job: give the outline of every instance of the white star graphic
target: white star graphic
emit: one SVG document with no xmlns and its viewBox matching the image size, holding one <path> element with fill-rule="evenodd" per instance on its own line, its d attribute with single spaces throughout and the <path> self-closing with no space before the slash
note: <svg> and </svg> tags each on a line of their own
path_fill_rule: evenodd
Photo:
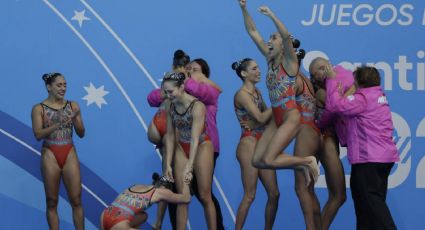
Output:
<svg viewBox="0 0 425 230">
<path fill-rule="evenodd" d="M 79 22 L 78 23 L 80 27 L 81 28 L 83 24 L 83 21 L 90 20 L 91 20 L 91 19 L 85 16 L 85 9 L 79 12 L 74 10 L 74 15 L 71 19 L 71 20 L 75 20 Z"/>
<path fill-rule="evenodd" d="M 96 88 L 90 81 L 90 86 L 88 87 L 84 86 L 85 91 L 86 89 L 87 95 L 82 98 L 83 100 L 87 100 L 87 106 L 88 106 L 93 103 L 97 103 L 95 104 L 101 109 L 102 104 L 107 104 L 103 97 L 108 94 L 109 94 L 109 91 L 105 91 L 103 85 L 98 88 Z"/>
</svg>

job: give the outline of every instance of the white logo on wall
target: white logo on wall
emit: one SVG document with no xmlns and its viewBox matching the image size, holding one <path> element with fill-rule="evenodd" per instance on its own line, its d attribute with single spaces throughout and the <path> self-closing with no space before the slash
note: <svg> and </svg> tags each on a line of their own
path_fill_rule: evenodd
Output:
<svg viewBox="0 0 425 230">
<path fill-rule="evenodd" d="M 375 67 L 382 72 L 381 73 L 383 83 L 384 90 L 393 90 L 393 86 L 394 80 L 398 77 L 397 82 L 398 86 L 401 90 L 410 91 L 414 90 L 425 91 L 425 62 L 419 62 L 415 63 L 408 61 L 408 57 L 404 55 L 400 55 L 398 58 L 398 62 L 393 63 L 389 63 L 384 61 L 368 62 L 367 63 L 355 62 L 343 61 L 338 64 L 349 70 L 355 70 L 355 68 L 364 64 Z M 303 61 L 303 67 L 308 72 L 310 63 L 313 59 L 319 57 L 323 57 L 329 61 L 328 55 L 322 51 L 313 51 L 307 52 Z M 422 50 L 418 50 L 416 54 L 417 58 L 422 59 L 425 57 L 425 52 Z M 416 69 L 416 75 L 415 77 L 414 71 Z M 332 63 L 332 58 L 330 60 Z"/>
<path fill-rule="evenodd" d="M 420 161 L 419 161 L 416 172 L 416 187 L 419 188 L 425 188 L 425 157 L 424 155 Z M 416 133 L 416 137 L 420 138 L 424 138 L 425 136 L 425 119 L 424 117 L 420 123 L 419 124 Z"/>
<path fill-rule="evenodd" d="M 351 26 L 349 25 L 366 26 L 375 23 L 381 26 L 399 25 L 404 26 L 408 26 L 412 24 L 414 20 L 414 11 L 415 7 L 411 4 L 404 4 L 400 6 L 396 6 L 392 4 L 385 4 L 375 7 L 369 4 L 361 4 L 357 5 L 349 4 L 314 4 L 312 10 L 309 20 L 302 20 L 301 23 L 304 26 L 311 26 L 315 24 L 323 26 L 329 26 L 333 25 L 340 26 Z"/>
<path fill-rule="evenodd" d="M 392 118 L 394 125 L 395 131 L 396 129 L 397 138 L 395 139 L 397 148 L 399 152 L 400 157 L 400 161 L 395 164 L 393 171 L 389 178 L 388 184 L 388 188 L 393 188 L 398 186 L 404 182 L 408 176 L 410 172 L 411 168 L 411 154 L 409 154 L 411 147 L 411 131 L 409 126 L 406 120 L 397 113 L 392 112 Z"/>
<path fill-rule="evenodd" d="M 411 169 L 412 162 L 411 155 L 409 152 L 411 148 L 411 131 L 409 126 L 405 119 L 400 116 L 399 114 L 392 112 L 392 118 L 397 136 L 395 139 L 397 148 L 400 156 L 400 161 L 395 164 L 393 168 L 392 173 L 389 177 L 388 188 L 394 188 L 402 184 L 406 180 L 410 173 Z M 324 175 L 320 175 L 316 187 L 323 188 L 327 187 Z M 347 153 L 346 148 L 340 147 L 340 158 L 342 159 L 346 157 Z M 425 173 L 425 156 L 421 162 L 423 166 L 420 171 L 419 166 L 417 172 Z M 346 187 L 349 188 L 350 175 L 345 175 L 346 183 Z M 425 180 L 421 180 L 421 186 L 425 187 Z M 418 182 L 419 177 L 417 177 L 417 187 L 419 187 Z M 425 120 L 423 124 L 425 127 Z M 424 134 L 425 137 L 425 131 Z"/>
</svg>

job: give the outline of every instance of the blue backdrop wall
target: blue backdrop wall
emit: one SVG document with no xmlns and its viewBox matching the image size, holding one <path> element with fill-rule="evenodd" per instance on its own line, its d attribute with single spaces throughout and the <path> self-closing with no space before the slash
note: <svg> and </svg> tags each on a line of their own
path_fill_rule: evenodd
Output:
<svg viewBox="0 0 425 230">
<path fill-rule="evenodd" d="M 245 32 L 238 2 L 227 0 L 144 1 L 80 0 L 9 0 L 0 2 L 0 79 L 0 200 L 2 207 L 0 229 L 46 229 L 44 192 L 39 169 L 41 143 L 37 142 L 32 135 L 30 113 L 32 106 L 47 97 L 41 75 L 46 72 L 58 71 L 64 74 L 68 83 L 67 97 L 80 104 L 87 131 L 84 139 L 75 139 L 81 166 L 83 182 L 83 197 L 87 229 L 97 229 L 100 212 L 121 190 L 134 183 L 149 183 L 151 172 L 160 170 L 160 157 L 146 137 L 146 127 L 156 110 L 149 107 L 146 101 L 147 94 L 158 85 L 164 72 L 170 69 L 173 51 L 180 48 L 189 53 L 192 58 L 201 57 L 208 61 L 212 69 L 212 79 L 225 89 L 219 100 L 218 125 L 221 136 L 221 152 L 217 162 L 214 184 L 214 191 L 221 203 L 225 225 L 233 230 L 235 214 L 243 193 L 239 165 L 234 155 L 240 132 L 233 110 L 233 95 L 241 83 L 229 66 L 234 61 L 248 56 L 257 60 L 264 76 L 267 65 Z M 425 89 L 425 1 L 415 0 L 407 2 L 394 0 L 378 1 L 289 1 L 253 0 L 248 2 L 248 7 L 261 33 L 266 37 L 276 29 L 270 21 L 256 10 L 262 4 L 269 5 L 286 24 L 293 35 L 300 39 L 307 54 L 302 69 L 305 73 L 310 60 L 318 56 L 328 56 L 334 64 L 341 64 L 352 69 L 358 65 L 369 63 L 380 69 L 383 79 L 382 86 L 387 94 L 393 113 L 393 120 L 396 128 L 395 137 L 401 158 L 390 176 L 388 202 L 399 229 L 418 229 L 424 225 L 425 187 L 425 107 L 423 102 Z M 304 229 L 301 211 L 294 190 L 293 172 L 289 171 L 278 171 L 281 196 L 275 229 Z M 262 229 L 263 221 L 266 194 L 259 183 L 257 196 L 246 221 L 246 229 Z M 350 191 L 347 186 L 347 200 L 335 219 L 332 229 L 355 229 L 355 217 Z M 194 198 L 190 208 L 190 229 L 206 229 L 201 206 Z M 62 229 L 73 229 L 70 209 L 63 187 L 59 209 Z M 326 185 L 322 174 L 315 189 L 323 206 L 327 198 Z M 343 149 L 341 156 L 348 179 L 350 168 Z M 149 210 L 152 222 L 156 211 L 155 207 Z M 261 82 L 258 87 L 266 94 L 265 84 Z M 169 222 L 166 218 L 165 228 L 169 230 Z M 143 227 L 149 229 L 149 223 Z"/>
</svg>

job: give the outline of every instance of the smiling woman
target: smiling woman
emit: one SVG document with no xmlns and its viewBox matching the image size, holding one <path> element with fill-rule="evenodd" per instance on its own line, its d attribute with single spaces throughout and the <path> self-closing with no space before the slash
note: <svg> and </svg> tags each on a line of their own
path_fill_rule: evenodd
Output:
<svg viewBox="0 0 425 230">
<path fill-rule="evenodd" d="M 78 156 L 82 183 L 82 198 L 86 229 L 99 229 L 99 218 L 104 201 L 111 201 L 123 187 L 133 183 L 145 184 L 152 171 L 161 171 L 161 156 L 145 135 L 150 120 L 166 120 L 167 112 L 154 117 L 159 108 L 150 108 L 145 99 L 151 90 L 160 86 L 164 72 L 170 70 L 174 51 L 181 48 L 193 58 L 203 57 L 211 67 L 210 77 L 191 59 L 190 78 L 184 83 L 185 91 L 200 100 L 206 107 L 207 132 L 216 152 L 220 153 L 215 165 L 212 190 L 222 208 L 225 229 L 234 228 L 236 211 L 245 194 L 241 165 L 235 155 L 242 131 L 233 111 L 234 106 L 233 95 L 243 84 L 229 65 L 243 57 L 253 57 L 262 71 L 256 86 L 269 108 L 271 107 L 265 82 L 268 63 L 246 35 L 238 0 L 168 2 L 164 4 L 159 1 L 55 1 L 20 1 L 0 1 L 0 8 L 5 9 L 0 16 L 2 34 L 0 58 L 2 74 L 0 85 L 0 112 L 13 120 L 0 117 L 0 131 L 0 167 L 4 180 L 0 189 L 0 196 L 9 206 L 0 212 L 6 221 L 0 222 L 0 229 L 29 229 L 41 222 L 40 228 L 48 229 L 45 213 L 45 191 L 43 187 L 40 164 L 43 139 L 39 142 L 34 138 L 29 110 L 48 96 L 40 76 L 46 71 L 58 69 L 65 75 L 66 91 L 56 94 L 74 102 L 69 102 L 74 112 L 76 102 L 81 108 L 86 132 L 84 138 L 80 140 L 73 129 L 73 143 Z M 425 204 L 423 186 L 423 152 L 417 150 L 425 149 L 417 130 L 423 130 L 424 108 L 406 103 L 414 98 L 421 98 L 425 88 L 423 36 L 425 0 L 414 0 L 402 3 L 392 0 L 379 3 L 370 0 L 359 3 L 333 0 L 322 3 L 313 0 L 301 1 L 257 1 L 247 0 L 247 8 L 255 20 L 258 31 L 265 36 L 277 29 L 272 21 L 257 11 L 261 4 L 268 4 L 288 27 L 291 34 L 302 40 L 307 54 L 320 52 L 332 58 L 334 64 L 352 70 L 364 63 L 370 63 L 378 69 L 382 77 L 381 85 L 391 106 L 395 129 L 394 138 L 399 149 L 401 161 L 395 164 L 389 177 L 388 204 L 399 229 L 419 229 L 425 222 L 419 211 Z M 280 229 L 301 229 L 306 228 L 295 188 L 292 170 L 278 170 L 277 175 L 282 194 L 286 194 L 273 227 Z M 270 194 L 259 184 L 252 205 L 248 212 L 244 228 L 260 229 L 265 227 L 265 208 Z M 332 223 L 334 229 L 355 228 L 355 218 L 352 197 L 348 196 Z M 74 228 L 67 190 L 61 185 L 57 210 L 61 229 Z M 187 229 L 206 229 L 203 207 L 196 200 L 189 210 Z M 210 104 L 188 90 L 195 83 L 210 87 L 212 92 L 218 95 Z M 327 201 L 333 183 L 325 183 L 324 169 L 315 189 L 321 201 Z M 346 150 L 343 146 L 340 157 L 343 168 L 338 173 L 341 179 L 349 177 L 351 167 L 348 163 Z M 157 206 L 147 211 L 150 217 L 144 228 L 156 227 L 154 222 Z M 279 36 L 275 33 L 267 51 L 276 52 L 283 47 L 276 46 Z M 211 118 L 216 118 L 216 127 L 221 137 L 213 138 Z M 66 102 L 53 105 L 46 103 L 45 110 L 62 109 Z M 166 131 L 166 122 L 157 122 L 158 137 Z M 166 213 L 162 229 L 171 229 L 170 219 Z M 241 157 L 251 167 L 248 155 L 254 150 L 249 148 Z M 308 77 L 308 62 L 304 59 L 301 71 Z M 255 91 L 249 91 L 248 96 L 251 100 L 259 100 Z M 338 190 L 345 193 L 347 185 L 340 180 Z M 294 153 L 295 141 L 284 152 Z M 22 174 L 10 170 L 9 163 Z M 55 165 L 58 160 L 49 152 Z M 273 92 L 272 96 L 278 99 L 279 93 Z M 211 79 L 217 85 L 209 84 Z M 24 142 L 17 142 L 12 136 Z M 334 170 L 336 165 L 328 164 Z M 64 168 L 70 163 L 65 161 Z M 335 153 L 335 160 L 340 161 Z"/>
<path fill-rule="evenodd" d="M 205 122 L 206 110 L 205 105 L 196 98 L 185 92 L 184 83 L 186 74 L 178 72 L 172 72 L 166 74 L 163 79 L 162 87 L 166 95 L 170 100 L 171 104 L 167 118 L 167 132 L 165 136 L 166 142 L 165 146 L 166 148 L 165 154 L 166 164 L 164 174 L 171 178 L 175 177 L 177 191 L 181 192 L 183 188 L 184 182 L 192 180 L 192 171 L 197 180 L 196 186 L 200 194 L 199 198 L 203 207 L 208 227 L 208 229 L 217 229 L 216 210 L 212 197 L 211 192 L 213 174 L 214 148 L 206 129 L 206 120 Z M 177 206 L 177 229 L 182 229 L 186 226 L 188 207 L 184 203 Z M 174 165 L 172 167 L 172 160 Z"/>
<path fill-rule="evenodd" d="M 73 144 L 72 135 L 74 129 L 80 138 L 84 137 L 85 131 L 79 107 L 76 102 L 66 100 L 64 97 L 66 92 L 67 86 L 64 76 L 59 73 L 48 73 L 43 75 L 42 79 L 44 80 L 48 93 L 48 98 L 33 107 L 31 116 L 34 135 L 37 140 L 44 140 L 41 152 L 41 169 L 44 183 L 46 198 L 46 213 L 48 222 L 50 229 L 59 229 L 59 219 L 57 211 L 59 188 L 60 180 L 62 179 L 68 193 L 73 213 L 73 217 L 75 228 L 79 230 L 84 229 L 84 219 L 83 208 L 81 202 L 81 182 L 79 161 Z"/>
</svg>

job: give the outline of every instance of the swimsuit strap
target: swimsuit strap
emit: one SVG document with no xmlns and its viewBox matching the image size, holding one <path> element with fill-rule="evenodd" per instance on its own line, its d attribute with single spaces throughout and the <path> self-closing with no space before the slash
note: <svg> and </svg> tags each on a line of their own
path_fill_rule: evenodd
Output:
<svg viewBox="0 0 425 230">
<path fill-rule="evenodd" d="M 67 100 L 65 104 L 61 109 L 57 109 L 53 108 L 42 102 L 40 104 L 43 106 L 41 107 L 46 107 L 52 110 L 57 111 L 63 109 L 65 109 L 68 104 L 69 103 L 71 103 Z M 72 110 L 72 106 L 71 104 L 71 108 Z"/>
<path fill-rule="evenodd" d="M 182 116 L 186 115 L 186 114 L 190 109 L 190 112 L 192 108 L 194 104 L 194 103 L 198 101 L 198 99 L 194 99 L 183 113 L 179 113 L 176 108 L 174 104 L 172 102 L 171 105 L 172 103 L 172 108 L 177 115 Z"/>
<path fill-rule="evenodd" d="M 145 191 L 139 192 L 132 190 L 133 189 L 130 189 L 136 185 L 133 185 L 129 187 L 128 190 L 133 193 L 140 194 L 144 194 L 149 192 L 153 190 L 155 187 L 153 186 Z"/>
</svg>

